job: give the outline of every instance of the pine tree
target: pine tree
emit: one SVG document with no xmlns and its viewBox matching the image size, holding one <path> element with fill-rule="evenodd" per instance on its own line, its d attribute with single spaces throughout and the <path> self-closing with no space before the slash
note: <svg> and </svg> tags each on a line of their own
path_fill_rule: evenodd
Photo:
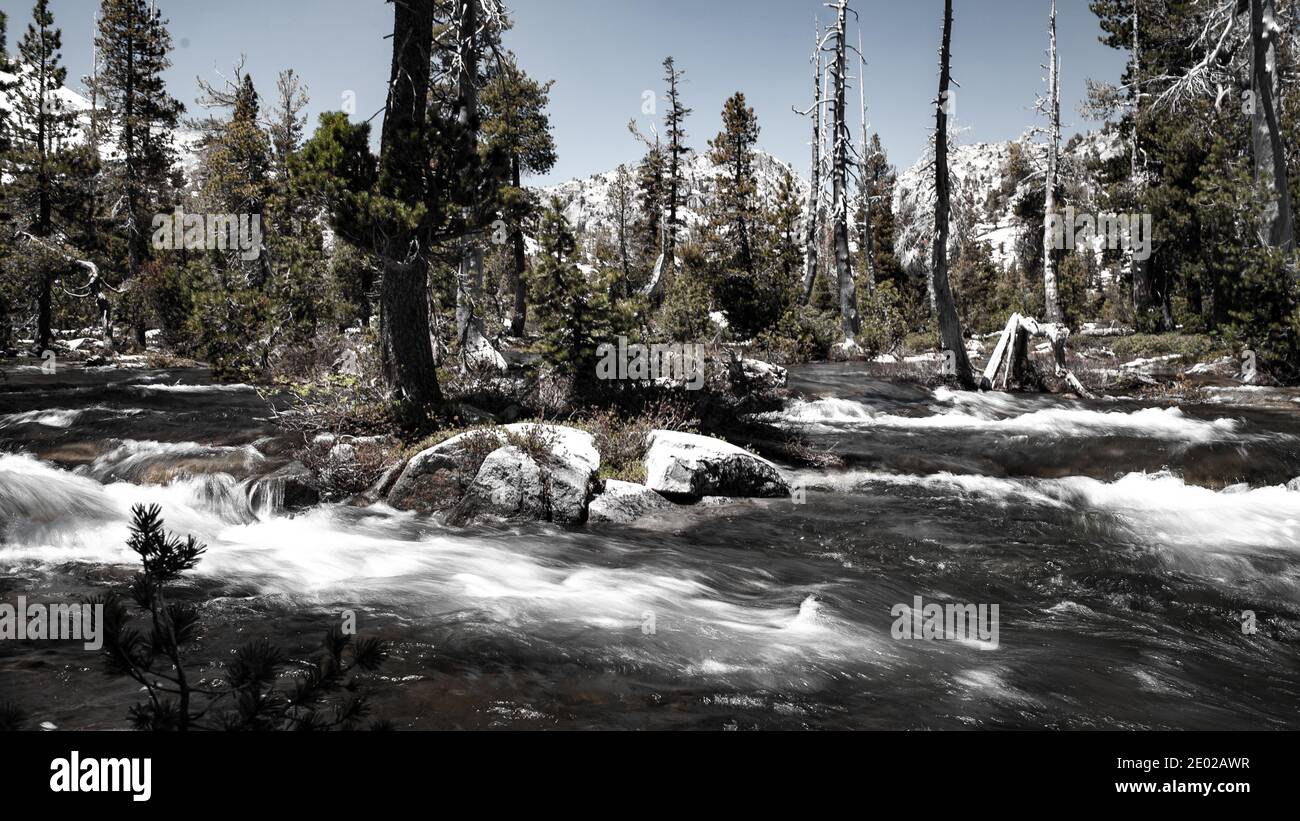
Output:
<svg viewBox="0 0 1300 821">
<path fill-rule="evenodd" d="M 803 247 L 800 232 L 803 216 L 803 206 L 799 200 L 799 194 L 793 172 L 787 168 L 782 173 L 773 203 L 767 214 L 766 244 L 770 266 L 780 273 L 780 278 L 790 298 L 797 298 L 799 291 L 799 267 L 803 258 Z"/>
<path fill-rule="evenodd" d="M 542 215 L 538 238 L 541 250 L 531 275 L 532 297 L 538 311 L 542 335 L 541 349 L 545 360 L 559 372 L 574 377 L 579 387 L 594 377 L 598 346 L 608 338 L 608 304 L 604 294 L 592 289 L 577 264 L 577 242 L 563 213 L 561 201 L 553 197 Z"/>
<path fill-rule="evenodd" d="M 668 105 L 664 120 L 665 130 L 667 138 L 665 175 L 666 185 L 665 195 L 666 217 L 663 252 L 665 269 L 671 272 L 674 268 L 678 233 L 684 225 L 682 214 L 689 194 L 685 171 L 685 155 L 689 150 L 685 143 L 687 135 L 684 126 L 685 120 L 693 111 L 682 104 L 680 93 L 680 86 L 685 72 L 676 70 L 674 58 L 670 56 L 664 60 L 665 80 L 669 88 L 665 99 Z"/>
<path fill-rule="evenodd" d="M 905 275 L 895 254 L 894 234 L 896 222 L 893 207 L 893 202 L 897 173 L 891 164 L 878 134 L 873 132 L 869 140 L 861 174 L 858 209 L 854 220 L 859 229 L 858 237 L 860 252 L 865 255 L 870 250 L 876 283 L 891 281 L 901 291 L 908 287 Z M 864 237 L 861 228 L 868 224 L 869 230 Z M 870 202 L 869 214 L 865 205 Z"/>
<path fill-rule="evenodd" d="M 200 255 L 209 263 L 192 283 L 194 306 L 189 333 L 198 354 L 213 364 L 217 372 L 242 377 L 265 368 L 273 345 L 295 330 L 285 313 L 293 313 L 293 308 L 282 310 L 270 297 L 275 277 L 265 239 L 273 235 L 278 258 L 290 259 L 290 248 L 302 254 L 289 230 L 271 231 L 268 208 L 272 195 L 271 167 L 273 162 L 271 142 L 260 123 L 260 99 L 251 77 L 239 65 L 225 87 L 218 89 L 201 82 L 201 106 L 211 109 L 229 108 L 227 119 L 210 118 L 204 123 L 207 134 L 198 171 L 200 210 L 209 214 L 246 215 L 260 220 L 263 245 L 252 249 L 230 247 Z M 305 276 L 318 266 L 305 266 L 285 277 Z M 282 297 L 285 288 L 276 289 Z"/>
<path fill-rule="evenodd" d="M 652 265 L 655 258 L 661 254 L 664 246 L 665 176 L 667 162 L 665 153 L 656 134 L 655 142 L 647 146 L 647 153 L 638 165 L 636 178 L 638 209 L 637 233 L 640 239 L 643 259 L 649 260 Z"/>
<path fill-rule="evenodd" d="M 1147 161 L 1158 153 L 1152 129 L 1148 128 L 1148 107 L 1142 104 L 1151 95 L 1145 90 L 1156 73 L 1169 74 L 1188 54 L 1181 44 L 1187 38 L 1168 30 L 1169 23 L 1178 18 L 1183 10 L 1166 8 L 1159 16 L 1153 12 L 1159 4 L 1146 0 L 1092 0 L 1090 6 L 1105 34 L 1101 39 L 1107 46 L 1129 51 L 1129 58 L 1120 88 L 1089 81 L 1089 103 L 1103 119 L 1119 113 L 1120 134 L 1125 136 L 1129 151 L 1128 162 L 1121 166 L 1102 167 L 1102 177 L 1112 209 L 1120 213 L 1141 210 L 1154 170 Z M 1153 325 L 1149 318 L 1157 297 L 1151 260 L 1139 260 L 1130 252 L 1126 271 L 1131 293 L 1131 303 L 1139 328 Z"/>
<path fill-rule="evenodd" d="M 145 698 L 129 709 L 130 724 L 136 730 L 185 732 L 201 730 L 280 731 L 358 730 L 369 711 L 368 690 L 358 674 L 379 670 L 389 652 L 383 640 L 349 636 L 337 625 L 326 633 L 318 658 L 307 663 L 288 662 L 285 653 L 264 639 L 253 640 L 230 654 L 229 658 L 187 670 L 186 660 L 202 643 L 202 617 L 198 608 L 172 593 L 182 575 L 195 568 L 208 548 L 191 536 L 183 538 L 167 531 L 158 506 L 135 506 L 127 546 L 140 559 L 141 566 L 124 597 L 115 593 L 93 597 L 88 603 L 103 608 L 103 653 L 106 675 L 131 679 Z M 225 686 L 212 688 L 204 677 L 219 668 Z M 388 729 L 379 722 L 372 722 L 370 729 Z M 288 688 L 279 686 L 284 679 L 293 682 Z"/>
<path fill-rule="evenodd" d="M 453 0 L 449 30 L 455 32 L 454 46 L 444 56 L 450 63 L 453 85 L 448 103 L 452 114 L 447 169 L 452 182 L 450 201 L 459 211 L 461 232 L 457 239 L 459 263 L 456 284 L 456 323 L 458 347 L 462 366 L 468 369 L 490 368 L 503 371 L 507 364 L 487 336 L 483 312 L 484 243 L 486 233 L 500 210 L 501 181 L 505 176 L 505 156 L 502 145 L 482 141 L 483 110 L 480 90 L 486 85 L 484 55 L 497 50 L 501 32 L 509 25 L 499 4 L 490 0 Z"/>
<path fill-rule="evenodd" d="M 522 174 L 545 174 L 553 168 L 557 160 L 556 150 L 546 109 L 552 82 L 541 83 L 529 78 L 512 58 L 504 63 L 484 89 L 481 102 L 486 112 L 483 124 L 483 137 L 509 160 L 509 177 L 500 194 L 504 219 L 509 229 L 512 260 L 510 288 L 515 296 L 509 332 L 516 337 L 523 336 L 527 315 L 527 293 L 524 227 L 536 217 L 539 207 L 537 200 L 522 184 Z"/>
<path fill-rule="evenodd" d="M 250 75 L 244 74 L 235 80 L 229 120 L 222 123 L 207 151 L 204 164 L 202 193 L 206 208 L 216 213 L 262 214 L 271 193 L 269 177 L 272 165 L 272 144 L 260 125 L 260 99 Z"/>
<path fill-rule="evenodd" d="M 370 238 L 361 216 L 376 181 L 378 161 L 370 151 L 370 126 L 366 123 L 351 124 L 342 111 L 320 114 L 318 130 L 289 158 L 288 205 L 276 209 L 302 221 L 301 231 L 308 232 L 316 214 L 326 213 L 337 240 L 329 261 L 332 286 L 340 301 L 335 308 L 340 327 L 360 325 L 368 328 L 374 311 L 372 292 L 378 279 L 373 259 L 364 251 Z"/>
<path fill-rule="evenodd" d="M 618 297 L 626 299 L 632 295 L 631 249 L 632 231 L 636 213 L 634 181 L 626 164 L 620 164 L 616 170 L 610 187 L 609 194 L 614 222 L 615 240 L 619 257 L 619 275 L 614 288 L 615 294 L 611 294 L 611 298 Z"/>
<path fill-rule="evenodd" d="M 427 131 L 428 97 L 432 67 L 434 0 L 412 0 L 394 4 L 393 54 L 381 145 L 377 197 L 372 203 L 376 218 L 366 230 L 354 225 L 353 231 L 374 236 L 382 261 L 380 356 L 384 380 L 392 394 L 421 408 L 442 403 L 432 348 L 427 269 L 433 217 L 427 205 L 434 195 L 428 173 L 430 151 Z"/>
<path fill-rule="evenodd" d="M 754 338 L 778 324 L 784 314 L 796 304 L 801 292 L 799 285 L 800 268 L 803 257 L 801 233 L 803 211 L 798 189 L 792 172 L 786 168 L 780 179 L 771 204 L 767 207 L 755 206 L 750 231 L 754 248 L 754 261 L 751 272 L 740 270 L 724 270 L 714 289 L 713 301 L 723 307 L 732 330 L 741 337 Z M 728 239 L 720 243 L 732 257 L 740 257 Z"/>
<path fill-rule="evenodd" d="M 7 15 L 0 10 L 0 73 L 9 74 L 12 70 L 7 50 Z M 8 122 L 9 116 L 7 112 L 0 112 L 0 168 L 2 168 L 10 146 L 8 130 Z M 0 77 L 0 94 L 7 94 L 14 84 Z M 0 191 L 0 208 L 3 208 L 3 191 Z"/>
<path fill-rule="evenodd" d="M 728 262 L 751 277 L 755 274 L 756 261 L 753 243 L 753 228 L 757 215 L 758 183 L 755 167 L 754 153 L 760 130 L 753 108 L 747 105 L 743 93 L 738 92 L 727 100 L 722 111 L 723 131 L 710 141 L 710 161 L 724 171 L 717 184 L 712 205 L 713 229 L 725 235 L 726 244 L 734 250 L 734 258 Z"/>
<path fill-rule="evenodd" d="M 99 106 L 96 132 L 117 134 L 116 156 L 108 163 L 109 199 L 120 198 L 124 206 L 117 210 L 119 226 L 126 248 L 126 278 L 134 277 L 149 255 L 151 217 L 170 199 L 174 158 L 173 134 L 185 107 L 168 94 L 162 73 L 170 66 L 171 38 L 161 13 L 144 0 L 103 0 L 95 43 L 100 59 L 93 90 Z M 135 323 L 136 343 L 143 348 L 145 326 L 139 317 Z"/>
<path fill-rule="evenodd" d="M 9 288 L 0 288 L 0 354 L 8 350 L 11 331 L 10 307 L 8 292 Z M 10 141 L 8 134 L 8 112 L 0 112 L 0 176 L 6 172 L 9 160 Z M 8 236 L 7 224 L 6 186 L 0 186 L 0 258 L 7 256 Z M 7 52 L 7 15 L 0 10 L 0 73 L 9 73 L 10 67 Z M 0 77 L 0 94 L 6 94 L 12 86 Z"/>
<path fill-rule="evenodd" d="M 282 187 L 287 187 L 287 179 L 290 174 L 290 160 L 302 145 L 306 123 L 305 110 L 309 102 L 308 91 L 300 76 L 291 68 L 279 73 L 277 80 L 277 101 L 269 116 L 268 130 L 275 161 L 276 175 Z"/>
<path fill-rule="evenodd" d="M 14 89 L 13 138 L 11 161 L 13 180 L 10 208 L 21 213 L 19 220 L 34 236 L 44 239 L 55 233 L 55 213 L 76 210 L 76 187 L 80 152 L 71 142 L 76 115 L 65 106 L 58 94 L 67 79 L 61 53 L 61 31 L 55 27 L 48 0 L 37 0 L 33 8 L 33 18 L 19 44 L 21 78 Z M 53 283 L 59 271 L 39 266 L 36 272 L 37 318 L 35 339 L 37 350 L 45 350 L 52 337 L 51 320 Z"/>
<path fill-rule="evenodd" d="M 316 131 L 290 159 L 292 185 L 290 194 L 311 211 L 328 210 L 335 231 L 344 234 L 356 244 L 363 240 L 358 231 L 359 215 L 354 212 L 359 205 L 357 196 L 372 189 L 378 178 L 378 160 L 370 150 L 371 130 L 369 123 L 352 124 L 344 112 L 327 112 L 320 115 Z"/>
</svg>

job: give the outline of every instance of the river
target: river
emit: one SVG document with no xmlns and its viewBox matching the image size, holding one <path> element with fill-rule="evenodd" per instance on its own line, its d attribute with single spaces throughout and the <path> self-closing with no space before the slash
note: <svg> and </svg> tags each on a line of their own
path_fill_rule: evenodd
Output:
<svg viewBox="0 0 1300 821">
<path fill-rule="evenodd" d="M 191 659 L 212 662 L 251 639 L 266 637 L 297 659 L 308 658 L 325 629 L 353 610 L 361 633 L 389 639 L 394 650 L 377 683 L 376 712 L 402 728 L 889 729 L 1032 728 L 1300 729 L 1300 494 L 1283 486 L 1300 473 L 1300 392 L 1224 389 L 1188 404 L 960 392 L 883 379 L 866 365 L 812 365 L 791 372 L 795 400 L 762 421 L 797 430 L 843 462 L 825 470 L 790 469 L 796 497 L 690 508 L 639 525 L 453 527 L 389 508 L 324 505 L 294 515 L 249 502 L 249 487 L 289 459 L 268 402 L 249 386 L 211 384 L 205 372 L 66 368 L 51 376 L 31 362 L 8 369 L 0 388 L 0 600 L 66 601 L 124 586 L 135 568 L 125 543 L 132 504 L 159 503 L 170 531 L 198 536 L 210 549 L 179 595 L 200 605 L 205 631 Z M 103 676 L 101 660 L 75 643 L 0 640 L 0 698 L 59 728 L 124 729 L 136 686 Z M 894 639 L 894 607 L 923 601 L 999 605 L 998 644 Z"/>
</svg>

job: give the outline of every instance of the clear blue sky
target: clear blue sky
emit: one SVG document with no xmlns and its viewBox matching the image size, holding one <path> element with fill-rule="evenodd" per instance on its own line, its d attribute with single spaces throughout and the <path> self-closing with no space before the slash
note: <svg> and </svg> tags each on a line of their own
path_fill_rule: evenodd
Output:
<svg viewBox="0 0 1300 821">
<path fill-rule="evenodd" d="M 684 101 L 696 111 L 687 124 L 691 146 L 702 149 L 719 128 L 721 104 L 733 91 L 743 91 L 760 118 L 762 147 L 801 168 L 807 163 L 808 121 L 791 113 L 791 105 L 806 107 L 811 93 L 810 58 L 814 15 L 830 21 L 832 13 L 816 0 L 506 0 L 516 24 L 505 40 L 532 76 L 555 80 L 551 110 L 561 160 L 546 182 L 595 173 L 638 158 L 641 150 L 625 129 L 627 120 L 640 115 L 643 90 L 662 91 L 662 59 L 671 53 L 685 72 Z M 172 93 L 193 109 L 196 74 L 215 79 L 242 54 L 263 96 L 272 95 L 277 71 L 294 67 L 310 86 L 312 125 L 318 112 L 340 108 L 345 91 L 356 92 L 358 118 L 364 119 L 382 108 L 390 56 L 391 6 L 378 0 L 159 0 L 177 45 L 168 77 Z M 954 76 L 961 83 L 955 107 L 962 143 L 1013 138 L 1038 121 L 1032 105 L 1043 84 L 1049 0 L 955 0 Z M 933 118 L 942 0 L 852 0 L 863 19 L 863 48 L 869 60 L 866 90 L 870 119 L 895 164 L 905 168 L 921 154 Z M 1088 77 L 1118 80 L 1126 56 L 1098 43 L 1099 27 L 1085 0 L 1059 0 L 1059 26 L 1064 116 L 1069 133 L 1093 127 L 1076 112 Z M 57 23 L 64 31 L 64 55 L 74 89 L 89 68 L 91 23 L 96 0 L 52 0 Z M 13 51 L 31 13 L 29 0 L 0 0 L 0 8 L 9 14 L 9 49 Z"/>
</svg>

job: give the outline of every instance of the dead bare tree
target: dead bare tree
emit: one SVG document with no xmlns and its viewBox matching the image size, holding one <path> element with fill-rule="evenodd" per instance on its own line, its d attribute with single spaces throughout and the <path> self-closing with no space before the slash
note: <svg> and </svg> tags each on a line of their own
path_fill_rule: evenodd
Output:
<svg viewBox="0 0 1300 821">
<path fill-rule="evenodd" d="M 981 382 L 981 389 L 1007 389 L 1015 385 L 1023 385 L 1027 380 L 1029 369 L 1029 340 L 1037 335 L 1046 337 L 1052 348 L 1056 377 L 1064 380 L 1076 394 L 1084 398 L 1095 398 L 1067 367 L 1065 344 L 1071 333 L 1064 325 L 1057 323 L 1042 323 L 1017 313 L 1012 315 L 987 363 Z"/>
<path fill-rule="evenodd" d="M 1047 167 L 1045 186 L 1045 203 L 1043 233 L 1043 271 L 1046 312 L 1049 322 L 1058 323 L 1063 320 L 1059 297 L 1055 256 L 1053 252 L 1053 237 L 1052 222 L 1056 214 L 1056 189 L 1058 184 L 1061 132 L 1059 77 L 1059 60 L 1057 50 L 1057 25 L 1056 2 L 1052 0 L 1049 28 L 1047 95 L 1039 101 L 1039 109 L 1047 114 L 1049 125 Z"/>
<path fill-rule="evenodd" d="M 1132 126 L 1130 168 L 1130 185 L 1134 202 L 1138 200 L 1144 184 L 1144 177 L 1139 168 L 1139 129 L 1142 113 L 1141 105 L 1142 91 L 1139 15 L 1139 0 L 1133 0 L 1133 9 L 1131 25 L 1132 35 L 1130 81 L 1130 91 Z M 1128 264 L 1132 286 L 1133 306 L 1136 314 L 1148 310 L 1152 301 L 1152 292 L 1149 267 L 1146 259 L 1140 258 L 1135 244 L 1130 243 L 1128 253 Z"/>
<path fill-rule="evenodd" d="M 861 231 L 861 243 L 863 247 L 863 273 L 869 294 L 875 291 L 875 270 L 874 247 L 871 224 L 872 220 L 872 196 L 877 179 L 868 179 L 869 165 L 872 158 L 868 141 L 868 126 L 865 90 L 866 61 L 862 49 L 861 31 L 859 27 L 858 40 L 860 111 L 861 140 L 859 152 L 860 178 L 859 184 L 862 195 L 863 220 Z M 874 171 L 878 175 L 878 167 Z"/>
<path fill-rule="evenodd" d="M 1271 208 L 1268 244 L 1289 254 L 1295 250 L 1294 223 L 1288 181 L 1287 164 L 1277 109 L 1281 101 L 1281 82 L 1277 66 L 1277 40 L 1281 32 L 1276 20 L 1275 0 L 1249 0 L 1252 63 L 1251 76 L 1255 104 L 1252 110 L 1252 141 L 1256 179 L 1264 184 L 1269 191 L 1274 204 Z"/>
<path fill-rule="evenodd" d="M 832 55 L 830 72 L 833 91 L 832 160 L 832 196 L 831 217 L 833 226 L 835 265 L 838 284 L 841 324 L 845 348 L 855 347 L 861 329 L 849 242 L 848 185 L 850 145 L 852 138 L 846 116 L 847 110 L 846 97 L 847 83 L 846 68 L 848 0 L 839 0 L 833 7 L 836 12 L 836 23 L 829 36 Z"/>
<path fill-rule="evenodd" d="M 953 298 L 948 276 L 947 263 L 950 204 L 950 186 L 948 162 L 948 108 L 951 90 L 951 40 L 953 21 L 952 0 L 945 0 L 944 16 L 940 62 L 939 94 L 936 103 L 935 158 L 936 225 L 933 248 L 931 282 L 939 323 L 941 345 L 950 355 L 954 374 L 965 389 L 973 390 L 977 387 L 965 346 L 960 321 Z"/>
<path fill-rule="evenodd" d="M 810 185 L 804 220 L 805 259 L 800 304 L 806 305 L 811 297 L 818 266 L 819 213 L 821 205 L 821 187 L 822 97 L 823 69 L 821 52 L 822 44 L 821 28 L 819 23 L 816 30 L 816 41 L 812 59 L 814 70 L 814 99 L 812 107 L 805 111 L 794 110 L 799 114 L 810 116 L 813 124 L 811 151 Z"/>
<path fill-rule="evenodd" d="M 1057 3 L 1052 0 L 1048 31 L 1049 38 L 1046 93 L 1038 102 L 1038 109 L 1048 117 L 1048 147 L 1045 180 L 1045 202 L 1043 232 L 1044 290 L 1048 321 L 1044 323 L 1017 313 L 1011 316 L 987 364 L 980 382 L 980 389 L 1002 389 L 1026 384 L 1030 370 L 1029 341 L 1033 336 L 1045 336 L 1051 344 L 1055 362 L 1055 377 L 1064 380 L 1079 396 L 1092 397 L 1082 384 L 1067 367 L 1065 344 L 1072 332 L 1064 324 L 1059 298 L 1052 223 L 1056 215 L 1056 192 L 1061 164 L 1060 148 L 1061 134 L 1059 63 L 1057 44 Z"/>
</svg>

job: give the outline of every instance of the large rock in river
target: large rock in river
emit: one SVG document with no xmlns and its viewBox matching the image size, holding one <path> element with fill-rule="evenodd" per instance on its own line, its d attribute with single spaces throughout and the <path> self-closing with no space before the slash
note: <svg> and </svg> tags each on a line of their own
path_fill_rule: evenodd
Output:
<svg viewBox="0 0 1300 821">
<path fill-rule="evenodd" d="M 556 426 L 519 425 L 511 438 L 516 441 L 488 454 L 449 521 L 460 525 L 481 518 L 541 521 L 578 525 L 586 520 L 601 460 L 591 435 L 574 429 Z"/>
<path fill-rule="evenodd" d="M 725 441 L 688 433 L 661 430 L 650 433 L 645 461 L 647 477 L 645 484 L 649 488 L 665 495 L 698 498 L 706 496 L 748 497 L 785 497 L 790 495 L 790 488 L 779 469 L 769 461 Z"/>
<path fill-rule="evenodd" d="M 475 474 L 483 457 L 505 443 L 505 432 L 497 428 L 484 428 L 463 432 L 417 454 L 409 460 L 387 492 L 386 501 L 398 510 L 417 510 L 425 512 L 444 509 L 455 504 Z"/>
<path fill-rule="evenodd" d="M 656 492 L 642 485 L 616 480 L 606 480 L 603 492 L 590 502 L 588 521 L 592 523 L 600 522 L 624 524 L 675 507 L 672 503 Z"/>
</svg>

